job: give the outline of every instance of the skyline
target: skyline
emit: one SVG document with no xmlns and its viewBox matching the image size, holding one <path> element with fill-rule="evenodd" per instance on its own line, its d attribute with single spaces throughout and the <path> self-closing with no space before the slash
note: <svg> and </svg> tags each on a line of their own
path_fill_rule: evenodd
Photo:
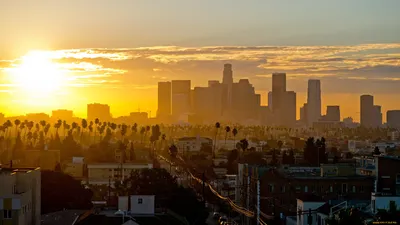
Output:
<svg viewBox="0 0 400 225">
<path fill-rule="evenodd" d="M 120 116 L 140 108 L 155 115 L 157 103 L 157 82 L 167 80 L 192 79 L 192 86 L 207 86 L 207 80 L 222 79 L 222 64 L 227 63 L 233 64 L 235 82 L 247 77 L 262 97 L 262 104 L 267 105 L 267 94 L 271 89 L 271 73 L 284 72 L 288 78 L 288 89 L 297 92 L 297 119 L 300 106 L 306 102 L 307 79 L 321 79 L 322 88 L 322 114 L 327 105 L 340 105 L 342 118 L 350 116 L 359 121 L 359 95 L 374 94 L 376 103 L 382 106 L 382 111 L 400 109 L 399 97 L 400 71 L 400 21 L 396 11 L 400 6 L 400 1 L 388 0 L 384 4 L 371 0 L 317 2 L 309 0 L 299 2 L 287 1 L 256 0 L 249 2 L 233 0 L 190 2 L 181 0 L 149 2 L 141 0 L 133 1 L 122 0 L 111 3 L 105 0 L 93 1 L 64 0 L 56 1 L 43 0 L 36 2 L 0 1 L 0 25 L 2 32 L 0 39 L 0 110 L 11 116 L 34 112 L 49 112 L 53 109 L 62 108 L 72 109 L 79 116 L 84 116 L 86 103 L 98 102 L 110 104 L 113 115 Z"/>
</svg>

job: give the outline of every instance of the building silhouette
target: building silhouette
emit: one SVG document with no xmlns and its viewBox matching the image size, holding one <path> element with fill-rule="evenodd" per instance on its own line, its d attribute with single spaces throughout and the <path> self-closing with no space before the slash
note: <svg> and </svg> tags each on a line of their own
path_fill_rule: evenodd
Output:
<svg viewBox="0 0 400 225">
<path fill-rule="evenodd" d="M 395 128 L 399 129 L 400 127 L 400 110 L 388 110 L 387 113 L 387 126 L 390 128 Z"/>
<path fill-rule="evenodd" d="M 374 97 L 371 95 L 362 95 L 360 98 L 360 122 L 361 126 L 370 128 L 374 128 L 378 127 L 382 125 L 382 119 L 381 106 L 375 105 L 374 104 Z"/>
<path fill-rule="evenodd" d="M 309 126 L 312 126 L 314 122 L 320 121 L 319 120 L 321 116 L 321 87 L 320 80 L 314 80 L 312 79 L 308 81 L 308 85 L 307 104 L 307 122 Z"/>
<path fill-rule="evenodd" d="M 170 116 L 171 114 L 171 103 L 172 105 L 171 98 L 171 82 L 159 82 L 158 85 L 158 104 L 157 117 L 160 117 L 165 118 Z"/>
<path fill-rule="evenodd" d="M 272 112 L 273 118 L 273 125 L 291 127 L 295 126 L 296 120 L 296 93 L 292 91 L 286 91 L 286 73 L 272 73 L 272 91 L 268 95 L 269 102 L 268 103 L 269 107 Z"/>
<path fill-rule="evenodd" d="M 111 121 L 112 117 L 110 111 L 110 106 L 106 104 L 94 103 L 92 104 L 88 104 L 87 107 L 87 120 L 90 121 L 95 121 L 95 119 L 99 119 L 101 121 Z"/>
<path fill-rule="evenodd" d="M 73 118 L 73 111 L 71 110 L 61 109 L 57 109 L 59 110 L 53 110 L 52 113 L 51 119 L 54 120 L 60 120 L 71 121 Z"/>
<path fill-rule="evenodd" d="M 325 119 L 328 121 L 336 122 L 340 122 L 340 106 L 327 106 Z"/>
<path fill-rule="evenodd" d="M 191 81 L 189 80 L 172 80 L 171 85 L 171 113 L 174 118 L 180 121 L 184 121 L 187 122 L 188 120 L 188 116 L 191 110 L 191 101 L 190 103 L 191 95 Z"/>
</svg>

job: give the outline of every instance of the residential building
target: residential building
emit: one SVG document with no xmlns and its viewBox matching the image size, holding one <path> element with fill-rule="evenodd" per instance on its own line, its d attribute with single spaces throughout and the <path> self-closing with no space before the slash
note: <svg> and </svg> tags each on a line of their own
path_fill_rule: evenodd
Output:
<svg viewBox="0 0 400 225">
<path fill-rule="evenodd" d="M 95 121 L 95 119 L 98 119 L 103 122 L 106 121 L 106 122 L 111 120 L 112 118 L 110 111 L 110 106 L 106 104 L 92 103 L 94 104 L 88 104 L 87 107 L 87 120 L 90 121 Z"/>
<path fill-rule="evenodd" d="M 130 196 L 118 196 L 118 208 L 112 209 L 94 210 L 88 211 L 77 218 L 73 225 L 172 225 L 184 225 L 188 224 L 186 220 L 169 209 L 160 209 L 156 208 L 155 199 L 156 196 L 152 195 L 134 195 Z"/>
<path fill-rule="evenodd" d="M 312 126 L 314 122 L 316 122 L 320 119 L 321 115 L 321 85 L 320 80 L 309 80 L 308 83 L 307 104 L 307 118 L 308 126 Z"/>
<path fill-rule="evenodd" d="M 400 203 L 400 158 L 396 157 L 382 156 L 376 156 L 375 159 L 375 184 L 371 199 L 371 208 L 373 212 L 377 212 L 378 209 L 384 209 L 388 208 L 391 201 L 395 202 L 399 207 Z"/>
<path fill-rule="evenodd" d="M 0 179 L 1 183 L 0 188 L 0 224 L 9 225 L 41 225 L 41 175 L 40 168 L 8 168 L 0 167 Z"/>
<path fill-rule="evenodd" d="M 92 163 L 87 165 L 88 173 L 88 178 L 87 182 L 91 185 L 104 185 L 113 184 L 115 180 L 128 177 L 133 170 L 148 169 L 152 169 L 154 164 L 148 163 Z"/>
<path fill-rule="evenodd" d="M 178 151 L 182 153 L 195 152 L 199 152 L 201 149 L 203 145 L 213 146 L 213 142 L 212 139 L 204 137 L 182 137 L 177 140 L 177 143 Z"/>
<path fill-rule="evenodd" d="M 15 166 L 22 167 L 40 167 L 42 171 L 43 170 L 53 170 L 57 167 L 56 166 L 60 164 L 60 150 L 28 150 L 24 151 L 24 156 L 25 157 L 15 162 L 14 163 Z"/>
<path fill-rule="evenodd" d="M 388 110 L 387 113 L 387 126 L 390 128 L 395 128 L 400 129 L 400 110 Z"/>
<path fill-rule="evenodd" d="M 382 119 L 381 106 L 375 105 L 373 107 L 373 127 L 378 127 L 382 126 Z"/>
</svg>

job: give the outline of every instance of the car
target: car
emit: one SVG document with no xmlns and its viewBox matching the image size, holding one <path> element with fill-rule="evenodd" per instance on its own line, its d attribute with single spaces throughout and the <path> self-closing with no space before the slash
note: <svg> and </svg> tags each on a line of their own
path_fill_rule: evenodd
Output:
<svg viewBox="0 0 400 225">
<path fill-rule="evenodd" d="M 220 216 L 219 212 L 214 212 L 213 215 L 213 219 L 215 219 L 215 220 L 220 218 Z"/>
<path fill-rule="evenodd" d="M 223 224 L 228 221 L 228 218 L 225 216 L 221 216 L 218 221 L 220 223 L 218 224 Z"/>
</svg>

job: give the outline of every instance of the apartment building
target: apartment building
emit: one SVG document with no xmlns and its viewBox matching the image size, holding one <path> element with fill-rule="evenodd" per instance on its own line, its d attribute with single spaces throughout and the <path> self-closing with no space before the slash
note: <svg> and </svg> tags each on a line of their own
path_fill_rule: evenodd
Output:
<svg viewBox="0 0 400 225">
<path fill-rule="evenodd" d="M 41 205 L 41 175 L 40 168 L 0 168 L 0 213 L 0 225 L 40 225 Z"/>
</svg>

